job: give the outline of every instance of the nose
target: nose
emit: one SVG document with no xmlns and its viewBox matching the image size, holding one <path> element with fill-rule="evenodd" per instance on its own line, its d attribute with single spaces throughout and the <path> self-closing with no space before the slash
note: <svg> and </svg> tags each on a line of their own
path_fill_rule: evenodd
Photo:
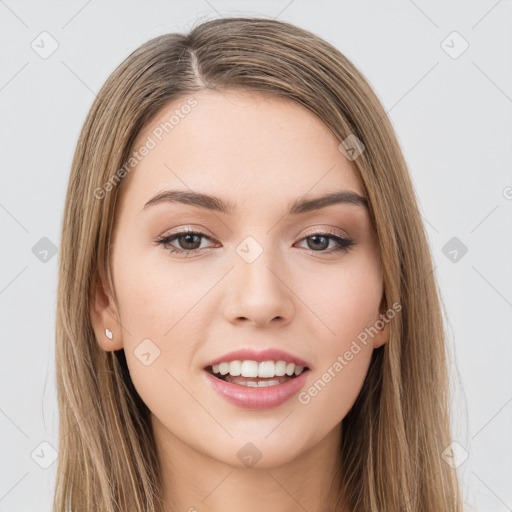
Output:
<svg viewBox="0 0 512 512">
<path fill-rule="evenodd" d="M 289 274 L 279 267 L 279 263 L 276 259 L 271 257 L 270 251 L 265 251 L 254 261 L 249 263 L 236 254 L 234 258 L 234 268 L 229 274 L 225 289 L 227 289 L 224 306 L 224 313 L 227 320 L 233 324 L 250 323 L 257 327 L 264 327 L 273 324 L 280 327 L 287 325 L 292 319 L 294 313 L 293 290 L 293 285 L 290 281 Z"/>
</svg>

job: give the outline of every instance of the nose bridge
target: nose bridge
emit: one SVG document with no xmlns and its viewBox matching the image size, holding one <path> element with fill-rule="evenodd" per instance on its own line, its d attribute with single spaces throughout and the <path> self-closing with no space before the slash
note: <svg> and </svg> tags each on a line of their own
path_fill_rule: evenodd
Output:
<svg viewBox="0 0 512 512">
<path fill-rule="evenodd" d="M 279 281 L 274 273 L 278 273 L 282 263 L 278 248 L 272 246 L 273 242 L 273 236 L 260 233 L 247 236 L 235 247 L 236 256 L 234 263 L 240 277 L 254 285 L 259 283 L 263 286 L 280 288 Z"/>
<path fill-rule="evenodd" d="M 274 318 L 278 317 L 282 320 L 290 320 L 292 309 L 291 292 L 284 283 L 282 265 L 278 250 L 269 246 L 273 237 L 258 235 L 248 235 L 236 246 L 233 261 L 234 268 L 230 278 L 231 293 L 227 313 L 231 320 L 242 317 L 252 320 L 256 323 L 263 324 L 270 322 Z"/>
</svg>

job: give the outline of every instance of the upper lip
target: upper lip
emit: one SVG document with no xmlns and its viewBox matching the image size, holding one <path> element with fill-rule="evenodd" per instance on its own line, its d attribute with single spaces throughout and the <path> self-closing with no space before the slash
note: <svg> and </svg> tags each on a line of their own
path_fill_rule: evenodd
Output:
<svg viewBox="0 0 512 512">
<path fill-rule="evenodd" d="M 268 361 L 277 361 L 281 360 L 290 363 L 294 363 L 298 366 L 307 367 L 311 369 L 310 365 L 304 360 L 285 351 L 275 348 L 268 348 L 268 349 L 257 351 L 249 349 L 240 349 L 221 356 L 212 360 L 205 365 L 205 368 L 224 362 L 229 362 L 237 360 L 243 361 L 244 360 L 251 360 L 259 362 Z"/>
</svg>

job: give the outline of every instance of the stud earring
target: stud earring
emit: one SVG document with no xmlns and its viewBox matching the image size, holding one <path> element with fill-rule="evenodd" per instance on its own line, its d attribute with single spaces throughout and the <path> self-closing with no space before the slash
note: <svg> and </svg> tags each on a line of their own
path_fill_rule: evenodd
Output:
<svg viewBox="0 0 512 512">
<path fill-rule="evenodd" d="M 107 338 L 111 340 L 113 337 L 113 335 L 111 331 L 107 328 L 105 330 L 105 334 Z"/>
</svg>

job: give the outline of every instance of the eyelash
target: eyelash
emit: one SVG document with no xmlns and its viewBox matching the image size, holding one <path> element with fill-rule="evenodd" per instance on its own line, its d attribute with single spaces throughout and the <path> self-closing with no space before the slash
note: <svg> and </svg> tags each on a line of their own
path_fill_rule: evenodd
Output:
<svg viewBox="0 0 512 512">
<path fill-rule="evenodd" d="M 156 243 L 163 246 L 165 250 L 173 253 L 191 255 L 191 256 L 197 253 L 202 249 L 181 249 L 170 245 L 170 243 L 179 238 L 188 235 L 197 235 L 212 241 L 212 239 L 203 232 L 187 230 L 175 233 L 171 235 L 165 236 L 157 239 Z M 337 236 L 333 233 L 317 232 L 302 238 L 301 241 L 314 237 L 323 237 L 334 240 L 338 245 L 338 247 L 328 251 L 324 250 L 316 251 L 309 249 L 309 253 L 315 253 L 332 254 L 342 252 L 347 252 L 356 244 L 354 240 L 350 238 Z"/>
</svg>

